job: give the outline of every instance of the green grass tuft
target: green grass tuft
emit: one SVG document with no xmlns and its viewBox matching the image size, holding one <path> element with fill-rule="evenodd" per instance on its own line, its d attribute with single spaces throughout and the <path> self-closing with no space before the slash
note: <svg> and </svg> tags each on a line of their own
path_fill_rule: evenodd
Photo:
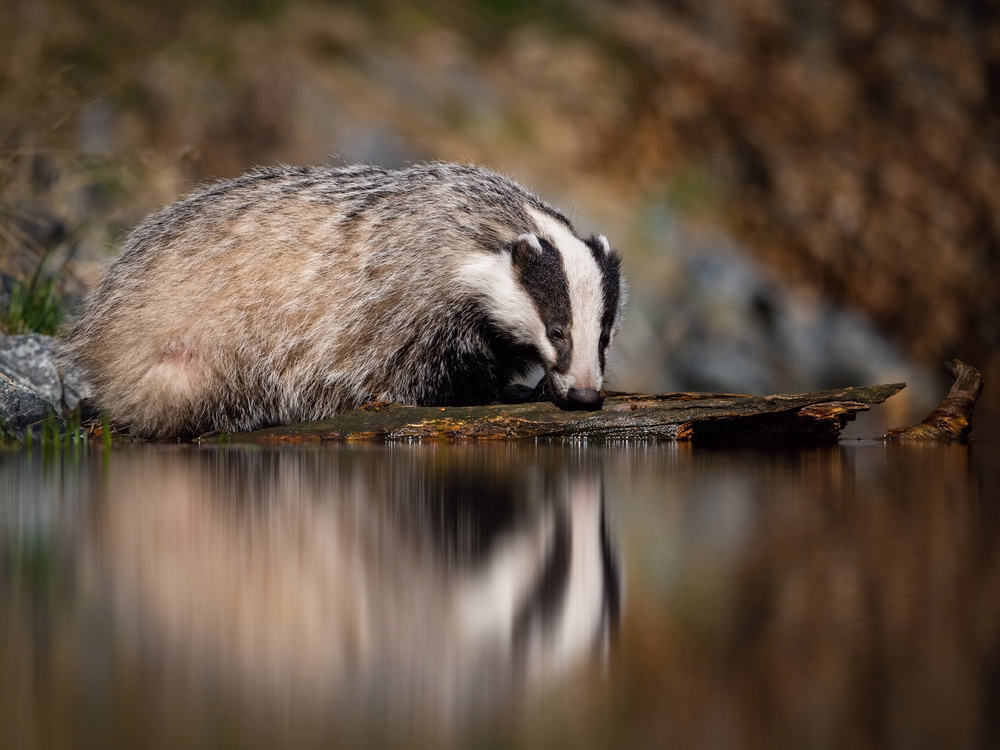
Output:
<svg viewBox="0 0 1000 750">
<path fill-rule="evenodd" d="M 48 259 L 47 255 L 41 259 L 29 279 L 15 281 L 8 299 L 0 303 L 0 328 L 13 335 L 34 332 L 49 335 L 54 335 L 63 315 L 62 301 L 55 291 L 57 277 L 46 273 L 45 268 Z"/>
</svg>

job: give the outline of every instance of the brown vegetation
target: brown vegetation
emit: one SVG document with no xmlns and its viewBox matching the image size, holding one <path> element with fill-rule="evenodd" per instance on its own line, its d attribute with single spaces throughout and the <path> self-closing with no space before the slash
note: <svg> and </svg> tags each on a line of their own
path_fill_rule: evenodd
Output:
<svg viewBox="0 0 1000 750">
<path fill-rule="evenodd" d="M 1000 11 L 990 3 L 833 2 L 783 3 L 772 0 L 719 0 L 707 3 L 671 2 L 656 10 L 636 4 L 614 19 L 614 32 L 635 57 L 634 78 L 642 85 L 628 130 L 634 137 L 617 139 L 610 160 L 622 171 L 650 176 L 676 173 L 679 163 L 706 165 L 727 189 L 723 209 L 752 250 L 791 281 L 804 283 L 867 311 L 925 364 L 964 352 L 970 361 L 985 367 L 1000 343 L 1000 132 Z"/>
</svg>

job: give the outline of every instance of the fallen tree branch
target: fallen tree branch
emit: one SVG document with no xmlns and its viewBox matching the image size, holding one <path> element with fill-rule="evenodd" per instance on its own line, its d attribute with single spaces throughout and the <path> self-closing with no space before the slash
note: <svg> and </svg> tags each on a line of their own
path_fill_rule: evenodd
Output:
<svg viewBox="0 0 1000 750">
<path fill-rule="evenodd" d="M 659 440 L 737 442 L 768 440 L 818 441 L 835 440 L 848 420 L 903 389 L 905 383 L 848 388 L 793 395 L 754 396 L 726 394 L 679 393 L 655 395 L 609 394 L 601 411 L 589 412 L 564 411 L 547 402 L 468 407 L 417 407 L 394 404 L 372 404 L 325 421 L 297 424 L 244 433 L 209 433 L 200 440 L 225 440 L 242 443 L 310 443 L 326 441 L 390 441 L 486 439 L 592 439 L 602 441 L 635 440 Z"/>
<path fill-rule="evenodd" d="M 896 428 L 887 432 L 886 439 L 893 442 L 942 442 L 965 441 L 971 428 L 971 421 L 975 405 L 983 389 L 983 379 L 978 370 L 958 360 L 945 362 L 945 369 L 955 380 L 947 396 L 920 424 L 909 427 Z"/>
</svg>

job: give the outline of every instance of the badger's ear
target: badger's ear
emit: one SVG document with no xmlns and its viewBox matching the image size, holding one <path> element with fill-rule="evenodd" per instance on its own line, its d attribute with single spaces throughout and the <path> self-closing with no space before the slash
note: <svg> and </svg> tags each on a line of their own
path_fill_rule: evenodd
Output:
<svg viewBox="0 0 1000 750">
<path fill-rule="evenodd" d="M 604 235 L 592 235 L 589 239 L 585 240 L 585 244 L 589 247 L 596 260 L 601 263 L 603 258 L 607 257 L 612 251 L 609 243 L 607 239 Z"/>
<path fill-rule="evenodd" d="M 512 261 L 515 266 L 522 266 L 541 255 L 543 248 L 536 234 L 530 233 L 524 233 L 518 237 L 510 247 Z"/>
</svg>

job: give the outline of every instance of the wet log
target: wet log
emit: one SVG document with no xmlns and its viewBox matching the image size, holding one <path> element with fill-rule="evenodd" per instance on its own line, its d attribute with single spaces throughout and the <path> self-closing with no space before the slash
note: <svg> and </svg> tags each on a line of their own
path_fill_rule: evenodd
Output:
<svg viewBox="0 0 1000 750">
<path fill-rule="evenodd" d="M 710 442 L 745 442 L 778 441 L 812 442 L 836 440 L 847 421 L 903 389 L 904 384 L 844 388 L 803 394 L 759 396 L 729 394 L 675 393 L 655 395 L 609 393 L 602 410 L 593 412 L 564 411 L 549 403 L 527 403 L 469 407 L 418 407 L 395 404 L 372 404 L 328 420 L 291 425 L 244 433 L 209 433 L 200 440 L 244 443 L 316 443 L 326 441 L 385 441 L 489 439 L 560 439 L 605 441 L 662 440 Z"/>
<path fill-rule="evenodd" d="M 983 389 L 983 379 L 978 370 L 958 360 L 945 362 L 945 369 L 955 380 L 948 394 L 938 407 L 931 412 L 920 424 L 908 427 L 896 428 L 887 432 L 886 439 L 891 442 L 917 442 L 946 443 L 965 440 L 970 432 L 972 417 L 975 405 Z"/>
</svg>

